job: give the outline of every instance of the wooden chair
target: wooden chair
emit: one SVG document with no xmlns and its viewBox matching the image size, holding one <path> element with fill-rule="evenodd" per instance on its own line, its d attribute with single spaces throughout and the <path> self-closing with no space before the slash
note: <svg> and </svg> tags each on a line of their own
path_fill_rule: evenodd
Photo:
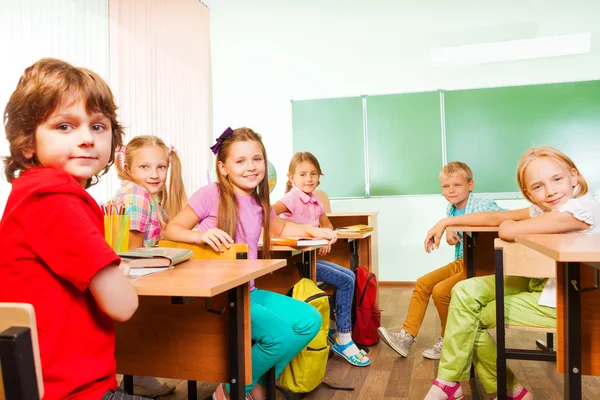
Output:
<svg viewBox="0 0 600 400">
<path fill-rule="evenodd" d="M 1 367 L 0 380 L 0 399 L 14 400 L 37 400 L 42 398 L 44 394 L 43 382 L 34 309 L 31 304 L 17 303 L 0 303 L 0 363 Z"/>
<path fill-rule="evenodd" d="M 331 207 L 329 198 L 327 194 L 323 191 L 317 188 L 314 192 L 315 196 L 320 200 L 323 205 L 325 214 L 326 213 L 331 213 Z"/>
<path fill-rule="evenodd" d="M 214 259 L 230 260 L 233 259 L 248 259 L 248 245 L 235 243 L 231 244 L 230 248 L 220 253 L 215 252 L 209 245 L 196 245 L 165 240 L 161 240 L 159 243 L 159 247 L 172 247 L 188 249 L 193 251 L 194 253 L 193 259 L 203 260 Z"/>
<path fill-rule="evenodd" d="M 506 400 L 506 359 L 513 359 L 547 361 L 556 362 L 556 352 L 550 349 L 538 350 L 512 349 L 505 347 L 505 328 L 509 328 L 527 331 L 547 332 L 549 343 L 556 328 L 543 328 L 509 325 L 505 325 L 504 298 L 504 276 L 523 276 L 533 278 L 556 278 L 556 265 L 554 260 L 517 243 L 504 241 L 500 239 L 495 239 L 495 267 L 497 340 L 497 400 Z"/>
</svg>

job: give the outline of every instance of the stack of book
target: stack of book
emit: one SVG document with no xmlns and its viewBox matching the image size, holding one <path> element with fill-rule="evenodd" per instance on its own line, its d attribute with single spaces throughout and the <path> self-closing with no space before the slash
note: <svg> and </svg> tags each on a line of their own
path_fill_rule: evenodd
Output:
<svg viewBox="0 0 600 400">
<path fill-rule="evenodd" d="M 336 232 L 343 233 L 341 232 L 348 233 L 365 233 L 370 232 L 374 230 L 374 228 L 367 225 L 361 224 L 357 224 L 359 225 L 353 225 L 345 227 L 341 227 L 336 229 Z"/>
</svg>

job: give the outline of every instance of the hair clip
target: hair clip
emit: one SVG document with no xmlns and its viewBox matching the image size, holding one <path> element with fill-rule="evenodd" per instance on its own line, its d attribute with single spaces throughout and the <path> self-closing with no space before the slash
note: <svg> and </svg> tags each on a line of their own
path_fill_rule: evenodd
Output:
<svg viewBox="0 0 600 400">
<path fill-rule="evenodd" d="M 119 164 L 120 164 L 121 169 L 125 170 L 125 162 L 126 150 L 126 146 L 124 145 L 122 145 L 118 153 Z"/>
<path fill-rule="evenodd" d="M 210 147 L 211 151 L 216 155 L 218 152 L 221 146 L 224 141 L 231 138 L 233 134 L 233 130 L 229 127 L 216 139 L 216 144 Z"/>
<path fill-rule="evenodd" d="M 177 151 L 174 145 L 171 144 L 171 145 L 168 151 L 169 155 L 173 152 L 176 153 L 177 153 Z"/>
</svg>

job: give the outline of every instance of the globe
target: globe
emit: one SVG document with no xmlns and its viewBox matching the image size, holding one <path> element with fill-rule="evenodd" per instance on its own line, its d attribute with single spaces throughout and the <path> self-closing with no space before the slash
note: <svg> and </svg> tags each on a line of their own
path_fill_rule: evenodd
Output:
<svg viewBox="0 0 600 400">
<path fill-rule="evenodd" d="M 272 193 L 276 185 L 277 181 L 277 175 L 276 170 L 273 164 L 269 161 L 267 161 L 268 165 L 267 171 L 268 175 L 269 192 Z"/>
</svg>

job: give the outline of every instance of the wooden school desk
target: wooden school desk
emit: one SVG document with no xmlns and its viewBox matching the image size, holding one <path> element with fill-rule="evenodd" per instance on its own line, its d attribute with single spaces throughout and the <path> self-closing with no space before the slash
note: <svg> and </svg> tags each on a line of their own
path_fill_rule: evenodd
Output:
<svg viewBox="0 0 600 400">
<path fill-rule="evenodd" d="M 446 228 L 446 232 L 462 233 L 463 239 L 463 260 L 466 274 L 466 278 L 489 275 L 494 274 L 494 241 L 498 236 L 498 227 L 468 226 L 451 226 Z"/>
<path fill-rule="evenodd" d="M 331 252 L 327 255 L 319 258 L 348 268 L 353 269 L 359 265 L 366 267 L 369 271 L 378 275 L 378 255 L 377 251 L 378 247 L 378 212 L 352 212 L 350 213 L 326 213 L 335 230 L 336 229 L 342 227 L 360 224 L 367 225 L 374 228 L 373 231 L 364 234 L 348 233 L 338 233 L 338 240 L 332 247 Z"/>
<path fill-rule="evenodd" d="M 286 294 L 290 288 L 298 282 L 301 278 L 305 277 L 314 281 L 316 278 L 316 263 L 317 251 L 321 246 L 293 247 L 289 246 L 271 245 L 271 259 L 285 259 L 287 263 L 286 267 L 277 270 L 272 273 L 264 275 L 255 281 L 257 288 L 271 291 L 282 294 Z M 263 248 L 259 247 L 259 253 Z"/>
<path fill-rule="evenodd" d="M 581 399 L 581 375 L 600 375 L 600 309 L 600 290 L 598 290 L 598 271 L 600 267 L 600 234 L 558 234 L 554 235 L 524 235 L 516 237 L 516 241 L 555 260 L 557 264 L 556 270 L 557 278 L 557 371 L 564 374 L 564 399 Z"/>
<path fill-rule="evenodd" d="M 286 264 L 285 260 L 272 259 L 268 260 L 191 260 L 178 265 L 174 268 L 131 280 L 139 297 L 139 307 L 131 319 L 124 323 L 116 323 L 116 345 L 117 373 L 126 375 L 152 376 L 188 380 L 231 383 L 231 399 L 244 399 L 244 382 L 251 382 L 251 347 L 249 293 L 249 281 L 282 268 Z"/>
</svg>

